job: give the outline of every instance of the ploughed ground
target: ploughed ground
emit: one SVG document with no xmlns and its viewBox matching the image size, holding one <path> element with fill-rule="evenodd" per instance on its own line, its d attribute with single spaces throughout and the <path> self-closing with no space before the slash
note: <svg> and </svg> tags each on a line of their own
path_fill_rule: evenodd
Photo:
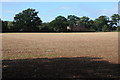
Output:
<svg viewBox="0 0 120 80">
<path fill-rule="evenodd" d="M 118 53 L 118 32 L 102 32 L 98 33 L 3 33 L 2 36 L 2 50 L 3 66 L 2 64 L 3 70 L 3 78 L 15 78 L 13 77 L 22 78 L 54 78 L 52 77 L 59 78 L 66 78 L 64 77 L 71 78 L 98 78 L 98 77 L 103 78 L 105 77 L 110 78 L 120 78 L 119 74 Z"/>
</svg>

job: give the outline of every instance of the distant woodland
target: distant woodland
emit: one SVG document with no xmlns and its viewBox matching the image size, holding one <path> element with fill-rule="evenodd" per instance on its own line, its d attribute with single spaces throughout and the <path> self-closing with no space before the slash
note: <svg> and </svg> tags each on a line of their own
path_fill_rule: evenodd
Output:
<svg viewBox="0 0 120 80">
<path fill-rule="evenodd" d="M 75 31 L 80 32 L 103 32 L 118 31 L 120 30 L 120 26 L 117 25 L 120 19 L 120 15 L 118 14 L 114 14 L 110 17 L 103 15 L 100 16 L 94 20 L 93 20 L 86 16 L 81 17 L 74 15 L 68 15 L 66 19 L 65 17 L 60 15 L 61 16 L 58 16 L 53 20 L 51 22 L 43 23 L 43 22 L 39 16 L 38 17 L 38 12 L 36 12 L 36 10 L 31 8 L 27 8 L 29 9 L 24 10 L 21 12 L 17 14 L 16 13 L 13 21 L 4 21 L 1 19 L 0 18 L 0 23 L 2 23 L 2 32 L 77 32 Z"/>
</svg>

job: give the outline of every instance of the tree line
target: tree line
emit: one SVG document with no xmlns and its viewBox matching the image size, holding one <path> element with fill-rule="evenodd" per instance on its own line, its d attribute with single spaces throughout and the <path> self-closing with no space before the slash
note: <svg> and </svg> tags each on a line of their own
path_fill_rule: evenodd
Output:
<svg viewBox="0 0 120 80">
<path fill-rule="evenodd" d="M 118 14 L 114 14 L 109 18 L 110 17 L 103 15 L 105 16 L 100 16 L 94 20 L 93 20 L 86 16 L 80 17 L 73 15 L 68 15 L 66 19 L 64 16 L 58 16 L 53 20 L 51 22 L 43 23 L 41 19 L 38 15 L 38 13 L 35 9 L 29 8 L 25 10 L 24 10 L 21 12 L 15 15 L 14 20 L 12 21 L 4 21 L 0 19 L 0 21 L 2 24 L 2 32 L 67 32 L 72 31 L 70 32 L 74 31 L 74 28 L 80 27 L 84 27 L 86 29 L 82 30 L 78 30 L 81 31 L 93 31 L 102 32 L 100 31 L 105 32 L 112 31 L 116 30 L 114 31 L 118 31 L 120 30 L 120 26 L 117 25 L 120 19 L 120 15 Z"/>
</svg>

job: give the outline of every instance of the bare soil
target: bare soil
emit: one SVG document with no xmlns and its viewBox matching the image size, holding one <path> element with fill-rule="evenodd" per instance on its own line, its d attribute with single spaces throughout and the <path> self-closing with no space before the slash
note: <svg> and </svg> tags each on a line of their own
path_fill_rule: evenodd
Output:
<svg viewBox="0 0 120 80">
<path fill-rule="evenodd" d="M 118 61 L 118 33 L 116 32 L 108 32 L 104 33 L 6 33 L 2 34 L 2 43 L 3 59 L 18 59 L 35 58 L 42 58 L 49 57 L 47 58 L 60 57 L 83 57 L 87 56 L 98 57 L 102 58 L 111 62 L 117 63 Z"/>
<path fill-rule="evenodd" d="M 12 77 L 23 78 L 29 77 L 31 78 L 38 77 L 36 78 L 41 78 L 50 77 L 48 78 L 54 77 L 59 78 L 57 77 L 78 78 L 83 78 L 87 76 L 87 78 L 96 77 L 100 77 L 104 78 L 105 77 L 116 78 L 120 77 L 118 74 L 118 65 L 118 32 L 101 32 L 99 33 L 3 33 L 2 36 L 2 43 L 3 71 L 3 77 L 7 77 L 14 78 Z M 17 75 L 22 75 L 20 76 Z"/>
</svg>

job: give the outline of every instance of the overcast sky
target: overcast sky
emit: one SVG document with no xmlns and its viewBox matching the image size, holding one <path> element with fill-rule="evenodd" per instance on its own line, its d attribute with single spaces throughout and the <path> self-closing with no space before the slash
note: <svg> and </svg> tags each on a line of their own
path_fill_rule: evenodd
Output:
<svg viewBox="0 0 120 80">
<path fill-rule="evenodd" d="M 111 16 L 113 14 L 118 13 L 118 3 L 116 2 L 73 2 L 75 3 L 71 2 L 2 2 L 2 17 L 1 15 L 0 18 L 1 16 L 3 21 L 4 20 L 13 21 L 15 14 L 16 14 L 28 8 L 32 8 L 37 10 L 35 11 L 39 11 L 39 16 L 43 22 L 48 22 L 52 20 L 56 17 L 60 15 L 67 17 L 69 15 L 75 15 L 80 17 L 85 16 L 87 16 L 91 18 L 92 19 L 94 19 L 100 16 L 101 15 Z"/>
</svg>

